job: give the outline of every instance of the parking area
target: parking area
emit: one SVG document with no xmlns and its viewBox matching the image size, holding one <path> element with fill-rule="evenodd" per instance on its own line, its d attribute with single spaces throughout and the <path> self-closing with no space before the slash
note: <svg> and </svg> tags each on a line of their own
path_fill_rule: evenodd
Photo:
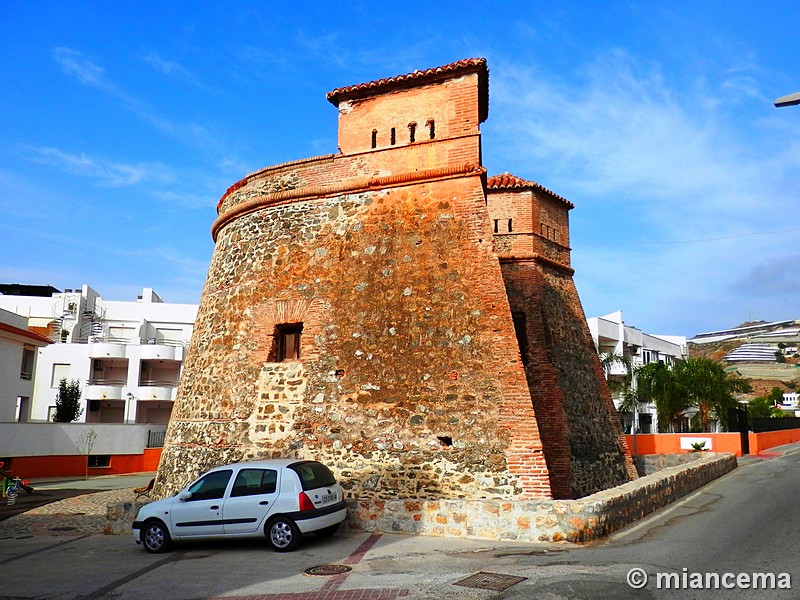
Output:
<svg viewBox="0 0 800 600">
<path fill-rule="evenodd" d="M 396 598 L 489 598 L 529 577 L 529 568 L 517 564 L 513 557 L 548 551 L 545 546 L 385 534 L 345 533 L 328 538 L 306 537 L 296 552 L 277 553 L 270 550 L 265 541 L 231 541 L 184 544 L 163 555 L 148 554 L 129 537 L 82 534 L 3 536 L 0 540 L 0 566 L 5 574 L 2 596 L 16 598 L 80 599 L 114 598 L 120 600 L 149 599 L 168 600 L 229 598 L 271 600 L 388 600 Z M 458 584 L 470 576 L 480 587 Z M 477 576 L 489 572 L 495 577 Z"/>
<path fill-rule="evenodd" d="M 179 545 L 166 554 L 150 555 L 128 535 L 102 535 L 107 503 L 133 501 L 133 488 L 145 484 L 151 474 L 131 476 L 101 477 L 87 480 L 35 481 L 35 493 L 20 496 L 18 506 L 0 506 L 0 568 L 4 574 L 0 597 L 49 599 L 186 600 L 228 599 L 267 600 L 388 600 L 396 598 L 492 598 L 523 590 L 531 575 L 530 565 L 524 567 L 514 557 L 560 553 L 572 545 L 547 545 L 396 535 L 341 532 L 327 539 L 308 534 L 294 553 L 272 552 L 265 540 L 204 542 Z"/>
</svg>

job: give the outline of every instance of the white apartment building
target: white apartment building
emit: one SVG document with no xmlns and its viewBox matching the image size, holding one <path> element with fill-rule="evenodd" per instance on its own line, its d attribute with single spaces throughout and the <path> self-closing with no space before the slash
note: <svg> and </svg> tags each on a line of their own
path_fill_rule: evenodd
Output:
<svg viewBox="0 0 800 600">
<path fill-rule="evenodd" d="M 688 357 L 687 340 L 685 336 L 660 335 L 648 334 L 632 326 L 625 325 L 621 310 L 607 315 L 587 319 L 590 332 L 600 354 L 616 354 L 627 357 L 634 368 L 648 363 L 661 361 L 670 366 L 677 360 L 683 360 Z M 641 404 L 638 416 L 638 433 L 657 433 L 657 419 L 655 406 L 651 404 Z M 609 378 L 623 379 L 627 375 L 626 366 L 616 363 L 610 366 Z M 621 414 L 624 429 L 628 433 L 632 432 L 634 417 L 629 414 Z M 618 409 L 622 399 L 621 394 L 616 394 L 613 400 Z"/>
<path fill-rule="evenodd" d="M 32 399 L 17 415 L 17 421 L 51 421 L 59 383 L 62 378 L 81 381 L 83 413 L 78 421 L 90 423 L 139 423 L 166 424 L 171 413 L 183 362 L 198 308 L 195 304 L 166 303 L 150 288 L 145 288 L 137 301 L 107 301 L 89 286 L 61 291 L 51 287 L 4 284 L 0 286 L 0 308 L 25 318 L 29 329 L 53 341 L 50 345 L 38 348 Z"/>
<path fill-rule="evenodd" d="M 48 339 L 28 329 L 28 320 L 16 314 L 0 309 L 0 422 L 8 422 L 19 421 L 22 414 L 27 414 L 30 410 L 34 377 L 37 361 L 37 350 L 51 344 Z"/>
</svg>

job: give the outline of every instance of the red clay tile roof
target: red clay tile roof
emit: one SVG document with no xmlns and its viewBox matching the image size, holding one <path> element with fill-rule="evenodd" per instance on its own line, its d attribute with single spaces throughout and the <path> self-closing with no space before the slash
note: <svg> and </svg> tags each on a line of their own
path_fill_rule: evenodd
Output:
<svg viewBox="0 0 800 600">
<path fill-rule="evenodd" d="M 453 78 L 462 72 L 477 72 L 479 76 L 480 121 L 484 122 L 488 115 L 488 71 L 485 58 L 471 58 L 457 61 L 443 66 L 422 70 L 417 70 L 411 73 L 350 86 L 338 88 L 326 94 L 327 99 L 333 104 L 338 106 L 341 101 L 356 98 L 361 98 L 392 90 L 403 89 Z"/>
<path fill-rule="evenodd" d="M 487 189 L 491 190 L 512 189 L 519 189 L 534 188 L 542 191 L 548 194 L 555 199 L 565 203 L 570 209 L 574 208 L 574 204 L 557 194 L 535 182 L 522 179 L 507 172 L 493 176 L 487 178 Z"/>
</svg>

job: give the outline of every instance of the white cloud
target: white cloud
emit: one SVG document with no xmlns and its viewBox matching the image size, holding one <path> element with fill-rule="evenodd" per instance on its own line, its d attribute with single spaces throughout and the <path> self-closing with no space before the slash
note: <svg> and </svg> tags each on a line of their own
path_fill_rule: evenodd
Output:
<svg viewBox="0 0 800 600">
<path fill-rule="evenodd" d="M 173 176 L 165 166 L 153 163 L 128 164 L 110 161 L 95 157 L 90 157 L 83 153 L 77 154 L 71 154 L 55 148 L 47 147 L 28 147 L 33 154 L 30 160 L 37 163 L 50 165 L 70 174 L 93 179 L 101 186 L 117 188 L 146 183 L 159 182 L 163 183 L 173 180 Z"/>
<path fill-rule="evenodd" d="M 504 169 L 537 181 L 576 203 L 571 238 L 577 285 L 588 314 L 603 314 L 621 308 L 636 326 L 683 334 L 738 324 L 746 312 L 742 291 L 754 289 L 760 274 L 775 278 L 775 285 L 761 285 L 758 299 L 765 313 L 776 319 L 800 316 L 784 292 L 791 287 L 790 267 L 795 261 L 793 240 L 797 238 L 797 159 L 786 150 L 796 146 L 796 133 L 776 128 L 774 110 L 758 89 L 757 68 L 728 69 L 714 81 L 697 81 L 692 85 L 664 78 L 657 65 L 644 64 L 620 51 L 603 56 L 578 73 L 547 73 L 530 64 L 495 64 L 491 83 L 492 119 L 485 129 L 497 135 Z"/>
</svg>

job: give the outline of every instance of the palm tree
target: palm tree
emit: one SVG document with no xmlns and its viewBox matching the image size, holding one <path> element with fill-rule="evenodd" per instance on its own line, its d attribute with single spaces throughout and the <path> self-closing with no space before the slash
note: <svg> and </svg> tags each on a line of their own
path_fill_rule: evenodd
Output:
<svg viewBox="0 0 800 600">
<path fill-rule="evenodd" d="M 676 365 L 674 372 L 678 384 L 683 390 L 690 405 L 696 407 L 698 411 L 695 418 L 700 431 L 706 432 L 710 430 L 712 420 L 718 420 L 723 426 L 727 425 L 728 409 L 739 406 L 733 394 L 737 391 L 742 391 L 750 386 L 747 381 L 737 377 L 729 377 L 720 363 L 715 362 L 707 358 L 698 357 L 688 359 Z"/>
<path fill-rule="evenodd" d="M 636 395 L 639 402 L 652 402 L 656 407 L 659 430 L 671 430 L 678 433 L 682 428 L 685 410 L 690 407 L 686 393 L 676 378 L 671 368 L 661 361 L 646 364 L 636 369 Z"/>
<path fill-rule="evenodd" d="M 679 433 L 682 429 L 686 410 L 693 407 L 698 410 L 694 420 L 699 431 L 709 431 L 713 420 L 719 421 L 724 427 L 727 423 L 728 408 L 739 406 L 733 392 L 745 391 L 750 388 L 748 381 L 734 376 L 728 376 L 720 364 L 706 358 L 691 358 L 677 363 L 673 369 L 662 362 L 649 363 L 636 370 L 636 393 L 640 401 L 650 401 L 656 405 L 660 431 L 669 430 Z"/>
</svg>

